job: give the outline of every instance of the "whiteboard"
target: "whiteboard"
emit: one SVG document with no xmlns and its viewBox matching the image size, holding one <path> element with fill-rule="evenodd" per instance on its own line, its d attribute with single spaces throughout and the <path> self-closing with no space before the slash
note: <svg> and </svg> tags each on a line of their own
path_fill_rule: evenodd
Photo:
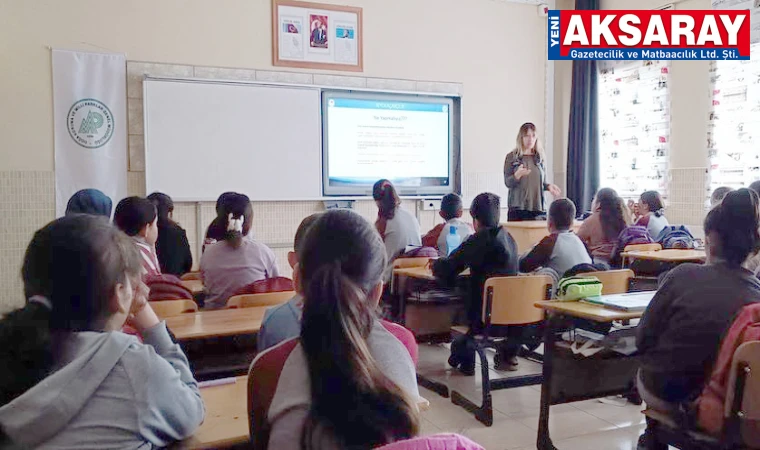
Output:
<svg viewBox="0 0 760 450">
<path fill-rule="evenodd" d="M 168 194 L 176 201 L 215 201 L 222 192 L 231 191 L 243 193 L 256 201 L 311 200 L 321 198 L 321 137 L 320 92 L 318 88 L 280 86 L 209 81 L 152 79 L 144 80 L 144 107 L 146 182 L 147 193 L 158 191 Z"/>
</svg>

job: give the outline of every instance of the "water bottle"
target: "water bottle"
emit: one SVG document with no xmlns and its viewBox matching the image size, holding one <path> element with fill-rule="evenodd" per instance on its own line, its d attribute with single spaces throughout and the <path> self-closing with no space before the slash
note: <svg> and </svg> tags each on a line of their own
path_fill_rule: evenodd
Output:
<svg viewBox="0 0 760 450">
<path fill-rule="evenodd" d="M 446 237 L 447 256 L 451 255 L 461 244 L 461 239 L 457 232 L 457 226 L 451 225 L 449 229 L 449 233 Z"/>
</svg>

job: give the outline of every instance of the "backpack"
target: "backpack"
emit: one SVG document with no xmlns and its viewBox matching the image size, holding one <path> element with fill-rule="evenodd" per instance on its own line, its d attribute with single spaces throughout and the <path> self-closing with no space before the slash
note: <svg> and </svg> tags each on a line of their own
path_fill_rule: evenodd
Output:
<svg viewBox="0 0 760 450">
<path fill-rule="evenodd" d="M 175 276 L 167 274 L 151 275 L 145 277 L 145 283 L 150 290 L 148 301 L 173 300 L 179 300 L 183 299 L 192 300 L 193 296 L 191 292 L 182 283 L 180 279 Z"/>
<path fill-rule="evenodd" d="M 664 249 L 692 249 L 696 248 L 696 245 L 694 237 L 684 225 L 676 226 L 671 225 L 665 227 L 658 235 L 655 241 L 661 244 Z"/>
<path fill-rule="evenodd" d="M 625 227 L 619 234 L 615 248 L 611 256 L 610 263 L 611 266 L 616 267 L 620 266 L 621 262 L 621 254 L 628 245 L 653 243 L 652 239 L 648 232 L 647 227 L 636 225 Z"/>
<path fill-rule="evenodd" d="M 597 277 L 591 276 L 573 276 L 571 277 L 566 277 L 559 281 L 557 289 L 557 299 L 564 301 L 572 301 L 584 298 L 598 296 L 602 295 L 602 283 Z"/>
</svg>

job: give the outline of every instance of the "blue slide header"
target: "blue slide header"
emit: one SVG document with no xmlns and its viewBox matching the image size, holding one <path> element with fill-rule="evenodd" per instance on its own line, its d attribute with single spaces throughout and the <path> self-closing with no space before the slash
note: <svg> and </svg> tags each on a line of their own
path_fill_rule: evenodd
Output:
<svg viewBox="0 0 760 450">
<path fill-rule="evenodd" d="M 334 107 L 360 109 L 389 110 L 408 111 L 441 112 L 448 113 L 448 104 L 423 103 L 384 101 L 363 100 L 351 99 L 343 99 L 336 98 L 328 100 L 328 107 Z"/>
</svg>

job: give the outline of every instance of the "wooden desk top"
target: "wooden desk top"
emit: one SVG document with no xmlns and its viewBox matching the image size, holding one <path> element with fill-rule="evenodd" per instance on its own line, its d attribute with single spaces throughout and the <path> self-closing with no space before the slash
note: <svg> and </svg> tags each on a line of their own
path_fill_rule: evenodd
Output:
<svg viewBox="0 0 760 450">
<path fill-rule="evenodd" d="M 619 311 L 598 306 L 587 303 L 576 301 L 563 302 L 561 301 L 541 301 L 534 303 L 536 307 L 541 308 L 547 311 L 580 318 L 592 320 L 598 322 L 610 322 L 620 320 L 627 320 L 640 318 L 643 314 L 643 311 L 633 311 L 631 312 Z"/>
<path fill-rule="evenodd" d="M 204 285 L 202 280 L 181 280 L 181 284 L 189 290 L 190 290 L 193 295 L 196 295 L 204 291 Z"/>
<path fill-rule="evenodd" d="M 426 267 L 413 267 L 411 268 L 399 268 L 393 270 L 393 274 L 397 276 L 405 276 L 411 278 L 434 281 L 435 279 L 430 268 Z M 467 269 L 458 276 L 465 277 L 470 276 L 470 273 L 469 269 Z"/>
<path fill-rule="evenodd" d="M 548 234 L 548 221 L 544 220 L 543 221 L 539 220 L 540 221 L 519 221 L 505 222 L 500 225 L 508 228 L 519 229 L 546 229 Z M 583 221 L 576 220 L 573 225 L 573 229 L 576 230 L 582 225 Z"/>
<path fill-rule="evenodd" d="M 637 251 L 623 252 L 621 256 L 633 259 L 640 259 L 660 261 L 671 262 L 706 261 L 706 252 L 703 250 L 691 250 L 669 249 L 663 249 L 665 250 L 653 251 Z"/>
<path fill-rule="evenodd" d="M 211 310 L 188 314 L 183 314 L 166 318 L 167 326 L 178 340 L 185 340 L 256 333 L 260 328 L 264 314 L 268 307 L 253 307 L 249 308 Z"/>
<path fill-rule="evenodd" d="M 247 404 L 248 393 L 247 388 L 248 376 L 239 376 L 235 383 L 201 388 L 200 390 L 206 409 L 206 419 L 194 435 L 180 443 L 179 448 L 192 450 L 199 449 L 222 448 L 238 444 L 243 444 L 249 441 L 249 430 Z M 421 411 L 427 411 L 431 406 L 427 399 L 420 397 L 418 405 Z"/>
<path fill-rule="evenodd" d="M 247 376 L 237 377 L 236 383 L 201 388 L 200 390 L 206 409 L 206 417 L 204 422 L 193 436 L 180 443 L 180 448 L 187 449 L 203 449 L 228 447 L 237 444 L 243 444 L 249 441 L 249 431 L 247 405 Z"/>
</svg>

